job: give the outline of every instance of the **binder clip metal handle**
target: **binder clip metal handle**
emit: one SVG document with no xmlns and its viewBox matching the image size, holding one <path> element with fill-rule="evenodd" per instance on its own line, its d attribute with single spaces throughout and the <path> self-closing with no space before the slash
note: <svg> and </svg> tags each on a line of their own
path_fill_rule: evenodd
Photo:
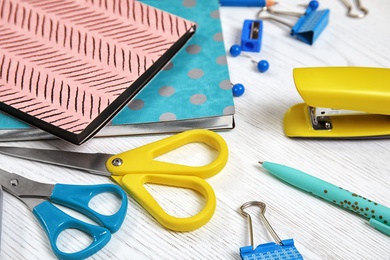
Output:
<svg viewBox="0 0 390 260">
<path fill-rule="evenodd" d="M 267 229 L 274 239 L 277 244 L 282 245 L 283 245 L 282 241 L 276 233 L 268 221 L 265 216 L 266 204 L 262 202 L 256 201 L 251 201 L 244 203 L 240 208 L 240 213 L 243 217 L 247 218 L 249 227 L 250 234 L 250 238 L 252 247 L 254 247 L 253 228 L 251 215 L 244 211 L 244 210 L 249 207 L 253 206 L 257 206 L 261 209 L 261 213 L 260 216 Z"/>
<path fill-rule="evenodd" d="M 303 13 L 299 12 L 285 11 L 276 10 L 270 6 L 266 6 L 261 8 L 257 15 L 258 18 L 265 19 L 270 19 L 276 21 L 277 21 L 290 27 L 293 27 L 293 24 L 286 23 L 285 21 L 276 18 L 271 16 L 261 17 L 260 16 L 262 12 L 266 11 L 269 13 L 276 15 L 283 15 L 300 17 L 314 11 L 318 9 L 319 4 L 318 1 L 313 0 L 307 5 L 303 5 L 306 9 L 307 10 Z"/>
<path fill-rule="evenodd" d="M 257 18 L 259 19 L 266 20 L 270 20 L 275 21 L 282 24 L 287 26 L 291 29 L 294 25 L 283 20 L 269 15 L 267 16 L 262 15 L 265 11 L 275 14 L 280 14 L 281 12 L 282 11 L 274 11 L 271 7 L 271 12 L 269 7 L 262 7 L 257 14 Z M 294 16 L 298 14 L 301 15 L 303 15 L 295 12 L 287 12 L 291 15 L 295 15 Z M 284 12 L 281 13 L 285 14 L 284 13 Z"/>
<path fill-rule="evenodd" d="M 292 28 L 294 25 L 285 21 L 272 16 L 261 16 L 261 14 L 265 9 L 266 8 L 262 8 L 258 13 L 257 17 L 258 19 L 267 20 L 271 20 L 287 26 L 290 28 Z"/>
<path fill-rule="evenodd" d="M 303 13 L 299 12 L 285 11 L 274 10 L 271 6 L 267 7 L 265 7 L 268 12 L 273 14 L 280 15 L 285 15 L 301 17 L 302 15 L 306 15 L 309 11 L 310 12 L 314 11 L 318 9 L 319 5 L 318 1 L 314 0 L 311 0 L 308 5 L 300 5 L 306 8 L 306 11 Z"/>
<path fill-rule="evenodd" d="M 303 260 L 302 256 L 295 247 L 293 239 L 289 239 L 281 240 L 269 223 L 265 216 L 265 211 L 266 207 L 265 203 L 257 201 L 251 201 L 247 202 L 240 207 L 240 214 L 248 220 L 250 234 L 251 246 L 245 246 L 240 248 L 240 255 L 243 260 L 263 259 L 276 260 Z M 266 227 L 268 231 L 272 236 L 276 243 L 272 242 L 260 244 L 256 247 L 254 245 L 253 232 L 252 219 L 250 215 L 245 211 L 245 209 L 252 206 L 256 206 L 260 207 L 261 211 L 260 216 Z"/>
<path fill-rule="evenodd" d="M 342 0 L 342 1 L 345 5 L 347 8 L 347 15 L 353 18 L 361 18 L 365 17 L 368 13 L 369 12 L 367 8 L 363 7 L 360 0 L 357 0 L 357 8 L 362 12 L 360 13 L 355 13 L 352 11 L 353 7 L 350 1 L 348 0 Z"/>
</svg>

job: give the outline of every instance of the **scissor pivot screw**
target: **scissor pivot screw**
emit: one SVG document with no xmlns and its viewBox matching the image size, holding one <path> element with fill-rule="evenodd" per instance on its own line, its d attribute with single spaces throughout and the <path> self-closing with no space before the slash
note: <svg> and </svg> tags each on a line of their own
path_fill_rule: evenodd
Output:
<svg viewBox="0 0 390 260">
<path fill-rule="evenodd" d="M 17 179 L 12 179 L 10 182 L 11 185 L 15 187 L 16 186 L 20 183 L 19 182 Z"/>
<path fill-rule="evenodd" d="M 115 166 L 121 166 L 123 162 L 124 161 L 120 158 L 116 158 L 112 160 L 112 165 Z"/>
</svg>

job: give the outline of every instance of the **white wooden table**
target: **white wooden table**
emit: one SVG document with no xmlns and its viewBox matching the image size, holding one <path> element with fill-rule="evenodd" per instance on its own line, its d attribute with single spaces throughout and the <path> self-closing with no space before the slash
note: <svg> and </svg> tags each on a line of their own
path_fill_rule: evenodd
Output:
<svg viewBox="0 0 390 260">
<path fill-rule="evenodd" d="M 353 19 L 346 16 L 346 9 L 341 0 L 321 1 L 320 8 L 331 8 L 330 23 L 312 47 L 289 37 L 289 27 L 269 21 L 264 24 L 262 52 L 251 54 L 254 60 L 267 59 L 270 64 L 270 70 L 262 74 L 257 71 L 255 65 L 246 57 L 227 58 L 232 82 L 245 84 L 246 90 L 245 95 L 235 99 L 236 111 L 236 129 L 220 133 L 228 144 L 230 150 L 228 164 L 221 173 L 207 180 L 214 188 L 218 200 L 215 214 L 209 223 L 195 231 L 182 233 L 166 230 L 130 197 L 127 217 L 122 227 L 103 250 L 94 255 L 92 259 L 240 259 L 239 248 L 250 244 L 247 222 L 237 211 L 244 202 L 255 200 L 267 203 L 266 217 L 282 239 L 293 238 L 298 249 L 305 259 L 390 259 L 390 238 L 371 227 L 365 219 L 293 188 L 275 179 L 258 166 L 258 160 L 267 160 L 291 166 L 326 180 L 390 207 L 390 140 L 318 140 L 290 139 L 284 135 L 282 119 L 287 109 L 302 100 L 295 88 L 292 76 L 292 69 L 298 67 L 331 66 L 355 66 L 390 67 L 390 2 L 386 0 L 362 1 L 371 13 L 363 19 Z M 23 204 L 8 194 L 4 194 L 1 254 L 0 259 L 54 259 L 45 234 L 32 214 Z M 83 184 L 104 183 L 111 182 L 105 178 L 53 166 L 0 156 L 0 164 L 3 169 L 20 173 L 39 181 Z M 94 139 L 79 147 L 60 141 L 13 143 L 11 145 L 93 152 L 103 152 L 116 153 L 160 139 L 165 135 Z M 147 186 L 168 211 L 179 216 L 195 213 L 202 203 L 195 193 L 172 188 Z M 256 18 L 257 8 L 233 8 L 223 7 L 221 13 L 226 50 L 233 44 L 238 43 L 243 20 Z M 168 160 L 179 158 L 184 161 L 200 163 L 208 160 L 209 152 L 195 153 L 200 147 L 196 145 L 182 148 L 184 152 L 168 154 L 164 157 Z M 253 210 L 255 245 L 273 241 L 258 217 L 257 212 Z M 296 5 L 306 1 L 282 1 L 277 8 L 293 10 L 304 10 Z M 183 153 L 188 153 L 187 157 L 182 158 Z"/>
</svg>

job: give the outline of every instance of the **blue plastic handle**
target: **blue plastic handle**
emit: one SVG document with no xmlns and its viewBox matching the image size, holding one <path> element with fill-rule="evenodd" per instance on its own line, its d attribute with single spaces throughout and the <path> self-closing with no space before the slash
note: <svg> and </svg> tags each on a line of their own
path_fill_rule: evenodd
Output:
<svg viewBox="0 0 390 260">
<path fill-rule="evenodd" d="M 75 259 L 84 259 L 94 254 L 105 246 L 111 240 L 111 233 L 107 228 L 90 224 L 76 219 L 68 215 L 56 207 L 48 201 L 44 201 L 38 205 L 32 211 L 44 229 L 49 239 L 54 254 L 60 259 L 68 260 Z M 60 250 L 57 246 L 57 240 L 60 233 L 67 229 L 76 229 L 84 232 L 90 235 L 93 241 L 89 246 L 77 252 L 68 253 Z"/>
<path fill-rule="evenodd" d="M 118 231 L 123 222 L 127 212 L 128 200 L 127 195 L 123 189 L 117 185 L 111 184 L 89 185 L 78 185 L 56 184 L 50 197 L 51 201 L 75 210 L 87 216 L 98 223 L 100 225 L 105 227 L 113 233 Z M 122 200 L 121 206 L 117 212 L 112 215 L 104 215 L 97 212 L 89 207 L 89 203 L 93 197 L 103 193 L 111 193 L 117 196 Z"/>
</svg>

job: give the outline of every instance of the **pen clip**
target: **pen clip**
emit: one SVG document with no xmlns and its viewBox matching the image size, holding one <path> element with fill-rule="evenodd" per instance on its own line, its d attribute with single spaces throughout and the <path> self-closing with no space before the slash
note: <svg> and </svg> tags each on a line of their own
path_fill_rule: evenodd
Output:
<svg viewBox="0 0 390 260">
<path fill-rule="evenodd" d="M 390 236 L 390 226 L 383 223 L 373 218 L 372 217 L 369 221 L 369 224 L 378 230 L 387 235 Z"/>
</svg>

